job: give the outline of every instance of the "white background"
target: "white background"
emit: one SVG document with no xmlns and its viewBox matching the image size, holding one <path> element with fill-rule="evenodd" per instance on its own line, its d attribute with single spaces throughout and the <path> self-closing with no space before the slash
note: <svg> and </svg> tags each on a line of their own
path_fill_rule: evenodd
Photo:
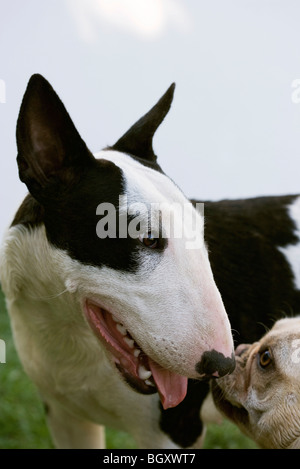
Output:
<svg viewBox="0 0 300 469">
<path fill-rule="evenodd" d="M 0 237 L 10 222 L 17 207 L 26 193 L 26 188 L 18 179 L 16 162 L 15 125 L 22 97 L 30 76 L 37 72 L 45 76 L 61 97 L 79 131 L 92 151 L 97 151 L 116 140 L 157 101 L 174 80 L 177 85 L 172 109 L 156 135 L 154 147 L 164 171 L 183 189 L 187 196 L 205 200 L 300 192 L 300 103 L 292 99 L 294 81 L 300 78 L 300 2 L 295 0 L 52 0 L 0 0 L 0 83 L 5 83 L 5 97 L 0 85 L 0 192 Z"/>
</svg>

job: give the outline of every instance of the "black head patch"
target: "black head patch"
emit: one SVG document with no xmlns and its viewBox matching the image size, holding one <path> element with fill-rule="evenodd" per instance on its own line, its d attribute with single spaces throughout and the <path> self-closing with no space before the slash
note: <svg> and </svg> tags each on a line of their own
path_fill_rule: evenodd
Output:
<svg viewBox="0 0 300 469">
<path fill-rule="evenodd" d="M 108 203 L 114 206 L 118 218 L 119 197 L 126 192 L 126 178 L 120 167 L 106 159 L 96 160 L 80 136 L 63 104 L 49 83 L 40 75 L 33 75 L 29 82 L 22 102 L 17 125 L 18 166 L 20 179 L 26 184 L 31 195 L 27 197 L 17 213 L 13 225 L 20 223 L 32 226 L 45 225 L 48 240 L 54 245 L 68 252 L 71 257 L 86 264 L 99 266 L 104 265 L 120 270 L 133 271 L 137 268 L 137 252 L 141 247 L 136 239 L 112 237 L 101 239 L 97 236 L 96 228 L 99 218 L 96 213 L 99 204 Z M 174 84 L 169 89 L 156 105 L 129 130 L 111 149 L 131 154 L 142 162 L 158 168 L 152 148 L 152 137 L 170 108 L 174 90 Z"/>
</svg>

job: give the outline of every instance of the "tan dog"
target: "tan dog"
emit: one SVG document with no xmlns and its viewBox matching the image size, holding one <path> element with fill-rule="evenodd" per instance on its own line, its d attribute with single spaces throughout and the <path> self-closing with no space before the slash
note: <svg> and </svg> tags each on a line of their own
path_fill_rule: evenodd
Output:
<svg viewBox="0 0 300 469">
<path fill-rule="evenodd" d="M 238 426 L 242 432 L 251 438 L 262 448 L 274 448 L 295 449 L 300 448 L 300 317 L 279 320 L 267 334 L 260 341 L 250 345 L 239 345 L 236 350 L 236 361 L 237 365 L 233 373 L 213 382 L 212 387 L 214 401 L 218 409 Z"/>
</svg>

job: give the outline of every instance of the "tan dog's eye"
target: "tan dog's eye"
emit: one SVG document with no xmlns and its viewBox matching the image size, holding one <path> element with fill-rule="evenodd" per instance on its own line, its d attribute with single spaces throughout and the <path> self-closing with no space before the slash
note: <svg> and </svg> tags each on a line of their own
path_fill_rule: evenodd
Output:
<svg viewBox="0 0 300 469">
<path fill-rule="evenodd" d="M 267 366 L 271 364 L 272 360 L 272 358 L 271 353 L 269 349 L 267 349 L 265 350 L 259 354 L 259 363 L 262 368 L 266 368 Z"/>
</svg>

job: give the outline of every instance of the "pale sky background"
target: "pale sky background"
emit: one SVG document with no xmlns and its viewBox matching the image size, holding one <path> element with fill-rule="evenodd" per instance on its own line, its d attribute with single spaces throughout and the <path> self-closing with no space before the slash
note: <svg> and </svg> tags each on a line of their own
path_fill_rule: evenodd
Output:
<svg viewBox="0 0 300 469">
<path fill-rule="evenodd" d="M 300 91 L 300 23 L 300 0 L 10 0 L 0 0 L 0 237 L 4 233 L 27 190 L 18 178 L 16 162 L 15 125 L 22 97 L 30 76 L 37 72 L 45 76 L 61 97 L 81 135 L 91 150 L 96 151 L 114 142 L 157 101 L 174 80 L 177 85 L 172 109 L 156 135 L 154 147 L 164 171 L 183 189 L 187 196 L 213 200 L 300 192 Z"/>
</svg>

